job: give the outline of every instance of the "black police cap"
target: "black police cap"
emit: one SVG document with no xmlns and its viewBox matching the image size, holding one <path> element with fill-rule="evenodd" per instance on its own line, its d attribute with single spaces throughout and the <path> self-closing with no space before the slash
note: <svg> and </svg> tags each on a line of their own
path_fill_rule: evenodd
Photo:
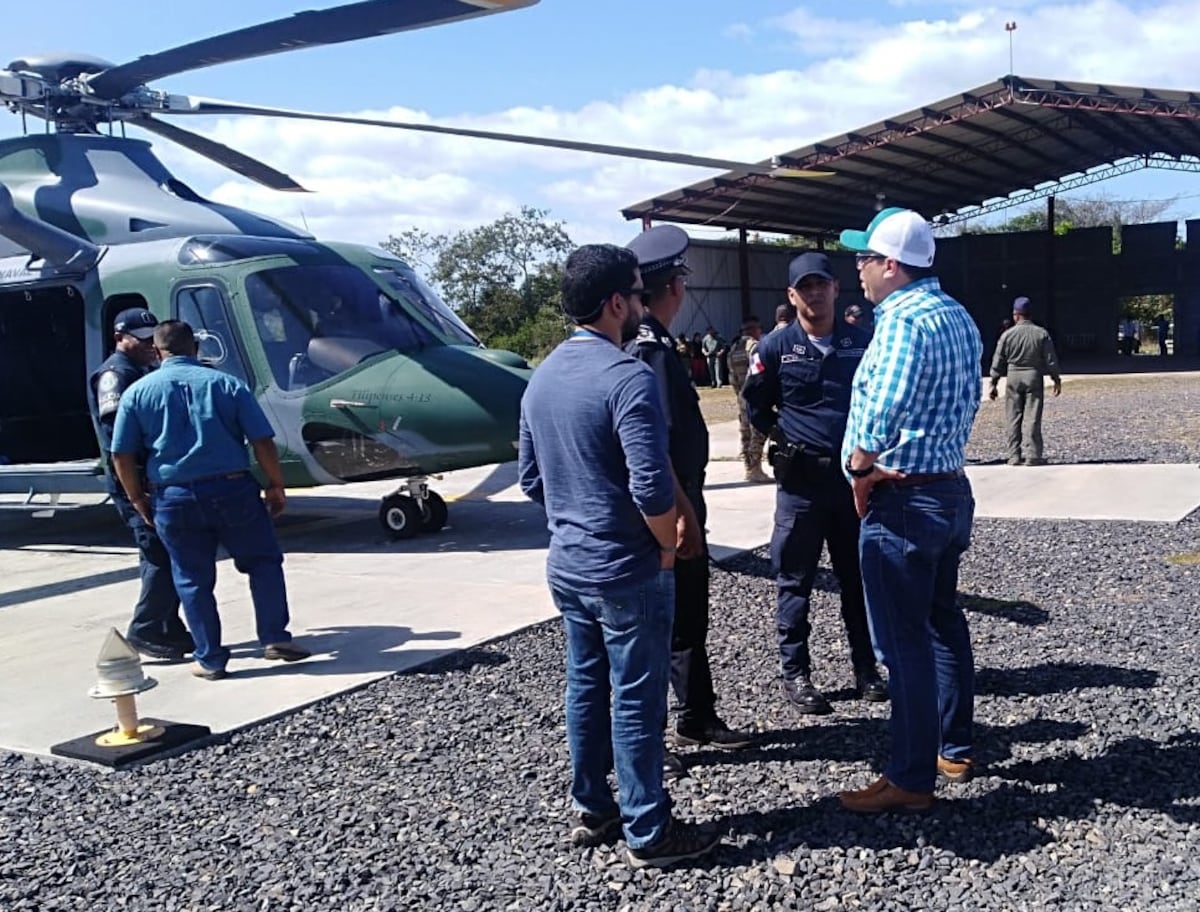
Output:
<svg viewBox="0 0 1200 912">
<path fill-rule="evenodd" d="M 658 225 L 641 233 L 625 246 L 638 256 L 639 269 L 644 279 L 668 270 L 689 273 L 686 254 L 690 241 L 686 232 L 674 225 Z"/>
</svg>

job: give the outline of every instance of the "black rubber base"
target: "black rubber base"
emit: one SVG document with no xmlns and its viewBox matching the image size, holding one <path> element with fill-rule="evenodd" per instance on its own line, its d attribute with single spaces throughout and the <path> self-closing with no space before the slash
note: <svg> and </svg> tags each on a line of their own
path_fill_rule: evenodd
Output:
<svg viewBox="0 0 1200 912">
<path fill-rule="evenodd" d="M 139 721 L 143 724 L 158 726 L 165 730 L 160 737 L 137 744 L 115 747 L 103 747 L 96 744 L 96 739 L 112 729 L 106 729 L 54 745 L 49 749 L 52 755 L 90 762 L 115 769 L 121 768 L 150 759 L 157 755 L 170 751 L 175 752 L 191 742 L 198 742 L 210 736 L 211 730 L 205 726 L 144 718 Z"/>
</svg>

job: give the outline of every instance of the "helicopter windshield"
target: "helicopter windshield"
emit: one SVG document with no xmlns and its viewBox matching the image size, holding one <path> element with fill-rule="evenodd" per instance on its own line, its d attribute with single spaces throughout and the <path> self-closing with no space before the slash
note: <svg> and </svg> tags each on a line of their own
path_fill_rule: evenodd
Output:
<svg viewBox="0 0 1200 912">
<path fill-rule="evenodd" d="M 430 286 L 406 265 L 398 262 L 387 266 L 376 265 L 373 270 L 393 292 L 418 309 L 445 334 L 451 344 L 467 344 L 482 347 L 483 343 Z"/>
<path fill-rule="evenodd" d="M 336 376 L 368 358 L 386 351 L 414 352 L 432 346 L 447 344 L 413 314 L 414 309 L 426 316 L 425 308 L 413 308 L 412 301 L 387 295 L 362 270 L 352 265 L 298 265 L 265 269 L 247 276 L 245 286 L 255 325 L 277 386 L 286 390 L 303 388 Z"/>
</svg>

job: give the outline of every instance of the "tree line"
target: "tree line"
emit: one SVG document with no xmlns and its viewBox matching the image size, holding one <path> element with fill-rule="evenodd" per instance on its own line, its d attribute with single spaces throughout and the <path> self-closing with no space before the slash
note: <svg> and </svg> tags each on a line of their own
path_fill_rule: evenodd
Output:
<svg viewBox="0 0 1200 912">
<path fill-rule="evenodd" d="M 446 234 L 433 234 L 414 227 L 381 243 L 383 248 L 421 271 L 487 346 L 513 351 L 534 362 L 543 358 L 570 332 L 560 307 L 560 283 L 564 259 L 574 247 L 562 221 L 551 220 L 548 211 L 523 205 L 518 213 L 509 213 L 489 224 Z"/>
</svg>

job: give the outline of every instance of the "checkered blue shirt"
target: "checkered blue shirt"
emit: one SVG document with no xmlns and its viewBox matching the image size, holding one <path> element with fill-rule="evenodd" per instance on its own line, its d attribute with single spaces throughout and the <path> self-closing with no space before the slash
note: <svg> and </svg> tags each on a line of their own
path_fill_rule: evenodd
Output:
<svg viewBox="0 0 1200 912">
<path fill-rule="evenodd" d="M 981 399 L 982 343 L 974 320 L 960 304 L 942 291 L 936 278 L 924 278 L 896 290 L 876 306 L 876 331 L 854 378 L 849 417 L 843 444 L 843 465 L 856 447 L 878 455 L 878 465 L 910 474 L 950 472 L 963 467 L 965 446 Z"/>
</svg>

